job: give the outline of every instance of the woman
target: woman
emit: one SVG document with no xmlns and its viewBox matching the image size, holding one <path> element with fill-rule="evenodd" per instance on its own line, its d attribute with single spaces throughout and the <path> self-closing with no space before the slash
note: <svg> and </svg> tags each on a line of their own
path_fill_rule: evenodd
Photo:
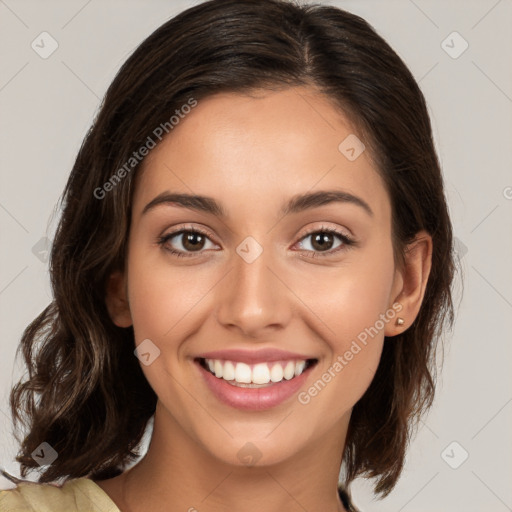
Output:
<svg viewBox="0 0 512 512">
<path fill-rule="evenodd" d="M 52 248 L 51 273 L 55 299 L 25 331 L 20 345 L 31 375 L 12 390 L 11 405 L 15 421 L 25 421 L 27 428 L 18 457 L 22 476 L 41 465 L 39 484 L 21 483 L 0 495 L 0 508 L 145 512 L 160 510 L 354 510 L 348 487 L 357 476 L 372 478 L 379 498 L 388 495 L 400 476 L 412 428 L 432 403 L 434 392 L 434 352 L 440 333 L 454 320 L 450 287 L 453 278 L 452 231 L 424 98 L 407 67 L 363 19 L 331 6 L 301 6 L 287 1 L 211 0 L 184 11 L 151 34 L 125 63 L 108 90 L 101 109 L 80 150 L 63 195 L 63 213 Z M 142 460 L 128 470 L 150 419 L 154 422 L 149 450 Z"/>
</svg>

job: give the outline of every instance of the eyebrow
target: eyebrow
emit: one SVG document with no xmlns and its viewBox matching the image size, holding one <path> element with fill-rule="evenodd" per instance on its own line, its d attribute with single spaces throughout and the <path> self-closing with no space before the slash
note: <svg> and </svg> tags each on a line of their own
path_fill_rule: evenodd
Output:
<svg viewBox="0 0 512 512">
<path fill-rule="evenodd" d="M 359 197 L 347 192 L 338 190 L 321 191 L 311 192 L 294 196 L 282 207 L 281 212 L 283 216 L 304 211 L 313 208 L 322 206 L 333 203 L 344 203 L 353 204 L 362 208 L 369 216 L 373 217 L 374 213 L 366 201 Z M 181 193 L 171 193 L 167 191 L 158 195 L 144 207 L 141 216 L 158 206 L 163 205 L 172 205 L 211 214 L 223 218 L 227 217 L 226 212 L 220 203 L 211 197 Z"/>
</svg>

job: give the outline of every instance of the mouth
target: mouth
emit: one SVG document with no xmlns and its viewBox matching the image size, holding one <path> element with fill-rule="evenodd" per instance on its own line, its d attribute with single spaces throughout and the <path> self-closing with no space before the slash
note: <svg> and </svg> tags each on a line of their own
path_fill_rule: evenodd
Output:
<svg viewBox="0 0 512 512">
<path fill-rule="evenodd" d="M 243 362 L 220 359 L 196 358 L 195 361 L 204 370 L 218 379 L 232 386 L 252 389 L 267 388 L 284 384 L 288 381 L 293 381 L 308 371 L 318 363 L 318 359 L 313 358 L 307 359 L 292 359 L 276 361 L 262 362 L 255 364 L 248 364 Z"/>
</svg>

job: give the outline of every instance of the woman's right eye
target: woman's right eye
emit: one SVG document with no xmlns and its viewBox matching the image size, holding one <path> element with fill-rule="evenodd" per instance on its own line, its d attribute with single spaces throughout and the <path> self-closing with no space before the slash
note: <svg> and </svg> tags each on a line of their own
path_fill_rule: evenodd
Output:
<svg viewBox="0 0 512 512">
<path fill-rule="evenodd" d="M 196 229 L 191 229 L 183 230 L 184 229 L 158 237 L 158 243 L 167 251 L 179 257 L 187 257 L 194 256 L 194 253 L 201 253 L 204 247 L 206 242 L 208 242 L 214 246 L 206 233 Z M 176 246 L 178 247 L 174 249 L 172 245 Z"/>
</svg>

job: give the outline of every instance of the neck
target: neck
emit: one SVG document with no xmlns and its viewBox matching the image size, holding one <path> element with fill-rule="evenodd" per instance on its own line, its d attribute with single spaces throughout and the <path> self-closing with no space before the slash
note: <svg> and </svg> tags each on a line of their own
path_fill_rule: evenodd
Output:
<svg viewBox="0 0 512 512">
<path fill-rule="evenodd" d="M 291 512 L 309 510 L 321 510 L 329 512 L 345 511 L 339 498 L 337 490 L 339 471 L 349 418 L 344 419 L 343 425 L 337 425 L 337 430 L 308 445 L 306 449 L 279 463 L 265 466 L 230 465 L 214 457 L 186 433 L 162 408 L 157 406 L 154 421 L 153 433 L 147 454 L 139 463 L 121 476 L 119 506 L 123 512 L 142 512 L 153 510 L 201 512 L 206 509 L 211 512 L 224 511 L 228 507 L 233 510 L 278 512 L 284 510 Z"/>
</svg>

